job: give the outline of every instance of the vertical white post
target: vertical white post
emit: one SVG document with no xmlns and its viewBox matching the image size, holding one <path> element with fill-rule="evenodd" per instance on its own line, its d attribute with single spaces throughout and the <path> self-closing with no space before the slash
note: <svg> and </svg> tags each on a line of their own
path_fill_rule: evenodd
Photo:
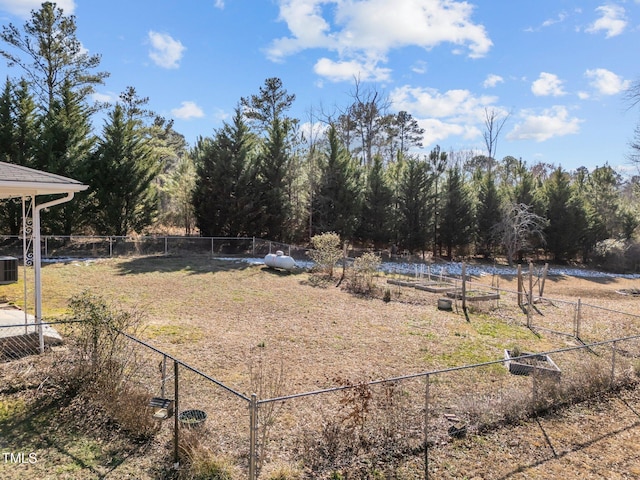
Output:
<svg viewBox="0 0 640 480">
<path fill-rule="evenodd" d="M 616 344 L 615 340 L 612 344 L 612 355 L 611 376 L 611 387 L 613 387 L 615 383 L 615 375 L 616 355 Z"/>
<path fill-rule="evenodd" d="M 40 221 L 40 208 L 36 205 L 33 209 L 33 220 L 34 226 L 33 239 L 35 283 L 35 322 L 37 326 L 39 341 L 39 347 L 40 353 L 44 353 L 44 338 L 42 326 L 42 318 L 41 279 L 41 266 Z"/>
<path fill-rule="evenodd" d="M 256 467 L 257 465 L 257 437 L 256 433 L 257 427 L 257 395 L 252 393 L 249 407 L 250 413 L 250 435 L 249 442 L 250 440 L 249 463 L 249 480 L 255 480 L 257 473 Z"/>
<path fill-rule="evenodd" d="M 428 480 L 429 476 L 428 467 L 428 452 L 429 448 L 428 443 L 428 433 L 429 417 L 430 387 L 430 376 L 426 374 L 425 397 L 425 408 L 424 431 L 424 476 L 425 480 Z"/>
</svg>

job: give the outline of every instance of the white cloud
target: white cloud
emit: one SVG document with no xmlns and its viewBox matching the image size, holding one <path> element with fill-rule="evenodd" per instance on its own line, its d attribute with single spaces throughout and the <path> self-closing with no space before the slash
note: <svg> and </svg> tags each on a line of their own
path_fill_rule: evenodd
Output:
<svg viewBox="0 0 640 480">
<path fill-rule="evenodd" d="M 427 146 L 440 143 L 452 136 L 459 136 L 469 140 L 477 138 L 481 135 L 481 131 L 477 126 L 458 124 L 444 121 L 437 119 L 431 118 L 418 120 L 419 126 L 424 129 L 425 133 L 423 135 L 422 143 Z"/>
<path fill-rule="evenodd" d="M 388 69 L 377 67 L 374 62 L 366 63 L 361 63 L 356 60 L 335 62 L 326 58 L 321 58 L 314 66 L 315 73 L 330 80 L 335 82 L 352 80 L 356 78 L 363 81 L 387 81 L 390 77 L 390 70 Z"/>
<path fill-rule="evenodd" d="M 102 103 L 109 103 L 115 100 L 118 97 L 111 94 L 106 94 L 94 92 L 91 96 L 94 101 Z"/>
<path fill-rule="evenodd" d="M 421 60 L 417 60 L 414 64 L 411 68 L 411 69 L 414 73 L 421 74 L 425 74 L 428 70 L 428 66 L 427 62 Z"/>
<path fill-rule="evenodd" d="M 601 68 L 590 69 L 585 72 L 585 76 L 591 80 L 590 85 L 596 89 L 601 95 L 615 95 L 629 88 L 631 82 L 628 80 L 624 80 L 619 76 L 609 70 Z"/>
<path fill-rule="evenodd" d="M 485 80 L 484 79 L 483 86 L 485 88 L 491 88 L 496 86 L 500 83 L 504 83 L 504 79 L 500 76 L 495 74 L 489 74 Z"/>
<path fill-rule="evenodd" d="M 484 27 L 471 21 L 473 6 L 468 2 L 449 0 L 367 0 L 355 1 L 333 0 L 278 0 L 280 7 L 279 18 L 287 24 L 291 35 L 273 40 L 267 51 L 268 58 L 279 62 L 288 56 L 306 49 L 322 48 L 336 53 L 339 58 L 334 64 L 347 64 L 355 59 L 367 58 L 367 63 L 374 63 L 370 70 L 375 70 L 375 64 L 386 61 L 387 55 L 391 50 L 408 46 L 417 46 L 428 50 L 444 43 L 449 43 L 459 47 L 464 47 L 472 58 L 484 56 L 493 45 Z"/>
<path fill-rule="evenodd" d="M 597 33 L 605 30 L 607 39 L 621 34 L 627 26 L 627 21 L 625 18 L 625 10 L 622 6 L 609 4 L 598 7 L 596 10 L 601 16 L 585 30 L 589 33 Z"/>
<path fill-rule="evenodd" d="M 194 102 L 190 101 L 182 101 L 180 107 L 170 110 L 173 116 L 180 119 L 187 120 L 194 118 L 200 118 L 204 117 L 204 113 L 202 109 Z"/>
<path fill-rule="evenodd" d="M 44 0 L 0 0 L 0 9 L 8 12 L 14 15 L 24 18 L 30 18 L 32 10 L 39 10 Z M 55 2 L 57 7 L 62 9 L 65 15 L 70 15 L 74 13 L 76 4 L 74 0 L 56 0 Z"/>
<path fill-rule="evenodd" d="M 213 114 L 213 118 L 219 122 L 221 122 L 225 121 L 231 117 L 231 115 L 223 110 L 224 109 L 217 108 Z"/>
<path fill-rule="evenodd" d="M 432 145 L 442 141 L 451 136 L 461 136 L 468 140 L 481 137 L 485 115 L 485 108 L 491 108 L 506 115 L 507 111 L 494 106 L 498 97 L 490 96 L 474 96 L 469 90 L 450 90 L 442 93 L 435 89 L 403 86 L 392 91 L 389 96 L 393 110 L 399 111 L 403 110 L 411 112 L 421 127 L 425 129 L 424 140 L 424 145 Z"/>
<path fill-rule="evenodd" d="M 537 80 L 535 80 L 532 84 L 531 90 L 535 96 L 561 96 L 566 94 L 562 87 L 562 81 L 554 74 L 542 72 Z"/>
<path fill-rule="evenodd" d="M 224 0 L 215 0 L 214 5 L 215 7 L 220 9 L 224 9 L 225 4 Z"/>
<path fill-rule="evenodd" d="M 550 18 L 544 21 L 540 26 L 536 27 L 529 27 L 524 30 L 528 32 L 533 32 L 540 31 L 541 29 L 549 27 L 555 24 L 561 23 L 565 21 L 568 17 L 567 12 L 561 12 L 554 18 Z"/>
<path fill-rule="evenodd" d="M 147 34 L 151 45 L 151 49 L 148 56 L 153 60 L 155 64 L 161 67 L 170 69 L 178 67 L 184 51 L 186 49 L 180 41 L 173 39 L 170 35 L 151 31 Z"/>
<path fill-rule="evenodd" d="M 509 140 L 534 140 L 538 142 L 542 142 L 553 138 L 578 133 L 581 120 L 576 117 L 570 117 L 569 112 L 565 106 L 555 106 L 544 110 L 538 114 L 528 110 L 524 110 L 520 115 L 521 121 L 515 125 L 512 131 L 507 134 L 506 138 Z"/>
<path fill-rule="evenodd" d="M 466 123 L 482 122 L 484 118 L 484 109 L 494 104 L 497 98 L 493 96 L 474 96 L 470 91 L 460 89 L 447 91 L 442 93 L 432 88 L 426 88 L 403 86 L 393 90 L 389 97 L 394 109 L 399 111 L 404 110 L 414 113 L 418 117 L 447 118 L 455 122 Z"/>
</svg>

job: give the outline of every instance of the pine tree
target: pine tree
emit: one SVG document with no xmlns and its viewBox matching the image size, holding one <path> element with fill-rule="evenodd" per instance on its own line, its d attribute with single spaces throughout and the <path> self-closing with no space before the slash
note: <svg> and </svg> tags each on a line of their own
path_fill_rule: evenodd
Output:
<svg viewBox="0 0 640 480">
<path fill-rule="evenodd" d="M 336 128 L 332 125 L 328 129 L 325 157 L 320 166 L 321 171 L 318 189 L 314 204 L 314 215 L 316 227 L 320 233 L 331 231 L 338 233 L 342 239 L 349 239 L 353 237 L 358 224 L 360 190 L 355 165 L 351 157 L 339 139 Z"/>
<path fill-rule="evenodd" d="M 108 75 L 106 72 L 94 72 L 101 60 L 100 55 L 89 55 L 75 35 L 77 29 L 74 15 L 65 16 L 63 10 L 51 2 L 44 2 L 39 10 L 32 10 L 31 17 L 24 25 L 22 30 L 10 23 L 2 27 L 0 38 L 11 50 L 0 49 L 0 54 L 7 59 L 9 66 L 17 65 L 23 70 L 29 83 L 40 99 L 43 110 L 46 114 L 54 107 L 54 103 L 66 89 L 73 90 L 83 99 L 92 93 L 95 85 L 101 84 Z"/>
<path fill-rule="evenodd" d="M 584 234 L 585 218 L 582 204 L 574 193 L 571 185 L 569 175 L 559 166 L 544 184 L 545 208 L 545 216 L 549 223 L 545 229 L 544 234 L 549 252 L 553 255 L 554 261 L 565 261 L 572 258 L 578 252 L 581 242 L 581 238 Z"/>
<path fill-rule="evenodd" d="M 372 166 L 368 171 L 362 205 L 362 211 L 360 225 L 358 234 L 361 240 L 366 242 L 371 241 L 375 246 L 380 247 L 387 244 L 391 239 L 392 235 L 391 230 L 391 217 L 393 196 L 392 190 L 388 184 L 387 177 L 382 160 L 379 156 L 375 156 Z"/>
<path fill-rule="evenodd" d="M 96 141 L 91 132 L 92 128 L 90 120 L 91 111 L 83 101 L 80 95 L 71 89 L 71 85 L 67 82 L 44 118 L 35 164 L 35 168 L 52 172 L 84 182 L 88 179 L 87 163 Z M 81 193 L 75 196 L 73 202 L 68 202 L 53 209 L 42 217 L 42 230 L 51 233 L 60 233 L 67 235 L 79 230 L 88 217 L 81 214 L 85 206 L 87 193 Z"/>
<path fill-rule="evenodd" d="M 261 213 L 255 183 L 256 170 L 254 146 L 255 140 L 243 118 L 241 111 L 237 108 L 231 124 L 226 123 L 216 134 L 214 139 L 200 139 L 193 153 L 196 163 L 196 179 L 193 200 L 197 225 L 202 235 L 209 236 L 222 236 L 255 235 L 260 233 L 256 228 L 256 223 L 260 218 Z"/>
<path fill-rule="evenodd" d="M 494 236 L 494 228 L 501 222 L 500 205 L 500 198 L 494 181 L 494 177 L 492 173 L 487 173 L 479 177 L 479 188 L 477 201 L 476 220 L 476 241 L 478 250 L 483 256 L 487 257 L 493 254 L 496 242 Z"/>
<path fill-rule="evenodd" d="M 147 140 L 143 138 L 135 121 L 126 118 L 122 105 L 116 104 L 110 113 L 97 148 L 90 162 L 90 184 L 92 188 L 93 213 L 92 222 L 95 229 L 99 234 L 119 236 L 141 231 L 152 223 L 157 213 L 158 205 L 158 195 L 156 185 L 156 178 L 162 167 Z"/>
<path fill-rule="evenodd" d="M 462 248 L 469 244 L 469 241 L 472 236 L 474 225 L 473 202 L 460 169 L 457 165 L 448 169 L 443 198 L 443 203 L 440 228 L 440 238 L 446 249 L 448 259 L 452 258 L 453 248 Z"/>
<path fill-rule="evenodd" d="M 268 135 L 263 145 L 258 159 L 257 178 L 258 199 L 260 207 L 261 235 L 272 240 L 283 241 L 289 240 L 289 223 L 291 207 L 288 194 L 288 166 L 291 159 L 287 138 L 287 130 L 285 125 L 277 118 L 268 130 Z"/>
<path fill-rule="evenodd" d="M 430 177 L 428 173 L 428 167 L 426 163 L 415 158 L 410 158 L 406 160 L 398 188 L 399 198 L 399 237 L 400 245 L 412 252 L 426 249 L 429 229 L 429 203 Z"/>
</svg>

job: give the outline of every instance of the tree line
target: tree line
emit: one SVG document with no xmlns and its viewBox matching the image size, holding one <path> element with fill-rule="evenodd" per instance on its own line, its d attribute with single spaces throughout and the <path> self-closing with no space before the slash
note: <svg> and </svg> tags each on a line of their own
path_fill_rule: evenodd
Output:
<svg viewBox="0 0 640 480">
<path fill-rule="evenodd" d="M 93 103 L 90 96 L 109 74 L 98 70 L 101 56 L 85 54 L 75 34 L 75 17 L 67 15 L 53 3 L 45 2 L 20 29 L 9 23 L 0 34 L 4 46 L 0 52 L 10 66 L 17 66 L 23 76 L 6 79 L 0 98 L 0 160 L 68 176 L 91 186 L 89 190 L 43 216 L 43 232 L 59 234 L 84 233 L 123 235 L 171 226 L 206 236 L 257 236 L 285 242 L 304 242 L 320 232 L 335 231 L 346 241 L 372 247 L 445 256 L 476 254 L 488 257 L 503 254 L 512 262 L 535 250 L 557 261 L 593 259 L 608 241 L 626 248 L 632 244 L 638 225 L 639 177 L 623 178 L 607 163 L 590 171 L 583 167 L 570 172 L 557 165 L 531 164 L 514 156 L 494 159 L 499 132 L 506 119 L 494 111 L 486 111 L 485 152 L 443 151 L 438 145 L 425 155 L 419 153 L 424 132 L 409 112 L 391 112 L 387 98 L 374 88 L 364 87 L 356 78 L 347 106 L 330 112 L 312 110 L 305 122 L 288 115 L 295 99 L 278 78 L 267 78 L 257 93 L 240 98 L 233 116 L 210 136 L 201 136 L 191 148 L 168 120 L 147 109 L 149 99 L 138 95 L 134 87 L 128 87 L 114 104 Z M 21 206 L 11 200 L 0 206 L 3 233 L 20 233 Z M 91 122 L 98 113 L 107 113 L 101 132 L 96 133 Z"/>
</svg>

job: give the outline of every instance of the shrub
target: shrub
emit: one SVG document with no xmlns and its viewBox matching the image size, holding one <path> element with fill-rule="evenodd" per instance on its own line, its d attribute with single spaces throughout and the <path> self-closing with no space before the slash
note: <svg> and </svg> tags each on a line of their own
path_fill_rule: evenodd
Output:
<svg viewBox="0 0 640 480">
<path fill-rule="evenodd" d="M 311 238 L 311 242 L 314 249 L 309 252 L 310 256 L 315 263 L 314 270 L 332 278 L 334 268 L 337 263 L 342 257 L 342 252 L 340 246 L 340 238 L 338 234 L 334 232 L 327 232 Z"/>
<path fill-rule="evenodd" d="M 142 367 L 141 361 L 137 356 L 128 339 L 124 336 L 124 332 L 135 333 L 141 324 L 142 316 L 139 312 L 121 310 L 107 303 L 104 298 L 84 291 L 70 300 L 69 304 L 76 323 L 72 323 L 68 332 L 72 348 L 70 362 L 65 362 L 61 367 L 61 380 L 70 390 L 81 395 L 92 405 L 102 412 L 135 440 L 144 440 L 152 437 L 159 430 L 159 423 L 154 420 L 148 406 L 149 394 L 139 386 L 129 381 Z"/>
<path fill-rule="evenodd" d="M 377 273 L 381 263 L 381 259 L 378 255 L 368 252 L 355 259 L 350 273 L 349 284 L 350 290 L 355 292 L 368 294 L 374 290 L 375 286 L 374 278 Z"/>
<path fill-rule="evenodd" d="M 236 470 L 238 470 L 231 458 L 217 454 L 210 449 L 202 445 L 201 440 L 201 433 L 194 431 L 183 431 L 180 438 L 179 451 L 181 461 L 185 463 L 185 468 L 180 471 L 179 480 L 232 480 L 238 477 Z"/>
</svg>

